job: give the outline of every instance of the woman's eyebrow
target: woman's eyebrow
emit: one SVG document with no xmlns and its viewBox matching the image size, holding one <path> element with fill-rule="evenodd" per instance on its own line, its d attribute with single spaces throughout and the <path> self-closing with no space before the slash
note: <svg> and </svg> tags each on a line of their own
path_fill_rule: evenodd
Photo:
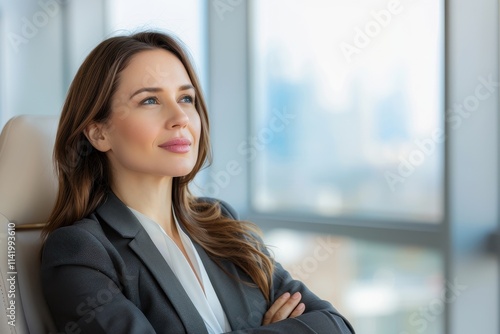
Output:
<svg viewBox="0 0 500 334">
<path fill-rule="evenodd" d="M 131 99 L 136 95 L 145 92 L 155 92 L 153 93 L 161 92 L 164 90 L 163 89 L 159 87 L 145 87 L 138 89 L 138 90 L 131 94 L 130 99 Z M 181 91 L 192 89 L 194 89 L 194 86 L 191 84 L 184 84 L 186 85 L 181 85 L 178 90 Z"/>
<path fill-rule="evenodd" d="M 131 100 L 134 96 L 143 92 L 159 92 L 163 91 L 163 89 L 158 87 L 143 87 L 134 92 L 130 97 Z"/>
<path fill-rule="evenodd" d="M 184 85 L 183 85 L 179 87 L 179 91 L 187 90 L 192 89 L 194 89 L 194 86 L 191 84 L 186 84 Z"/>
</svg>

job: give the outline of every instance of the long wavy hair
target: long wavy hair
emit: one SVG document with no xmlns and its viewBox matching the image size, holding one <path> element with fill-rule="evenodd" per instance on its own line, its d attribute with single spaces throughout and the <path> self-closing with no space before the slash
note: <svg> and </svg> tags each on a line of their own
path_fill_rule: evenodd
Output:
<svg viewBox="0 0 500 334">
<path fill-rule="evenodd" d="M 175 55 L 183 64 L 196 91 L 195 106 L 201 118 L 201 131 L 198 156 L 193 170 L 187 175 L 173 178 L 172 195 L 173 207 L 179 221 L 186 229 L 191 237 L 204 248 L 212 259 L 219 264 L 221 260 L 228 260 L 242 269 L 251 279 L 261 291 L 268 301 L 272 282 L 273 268 L 272 260 L 264 252 L 264 247 L 257 236 L 260 232 L 256 225 L 247 222 L 234 220 L 222 214 L 218 203 L 207 203 L 196 199 L 190 192 L 188 186 L 200 169 L 211 162 L 208 113 L 200 84 L 190 59 L 181 42 L 172 36 L 157 32 L 142 32 L 129 36 L 112 37 L 100 43 L 88 56 L 79 69 L 70 87 L 61 115 L 54 150 L 54 158 L 59 187 L 56 202 L 43 233 L 44 238 L 57 228 L 73 224 L 91 213 L 106 200 L 106 195 L 110 188 L 110 164 L 105 154 L 93 148 L 84 134 L 85 127 L 94 122 L 106 122 L 111 114 L 111 100 L 119 84 L 120 74 L 127 66 L 133 56 L 143 51 L 155 49 L 163 49 Z"/>
</svg>

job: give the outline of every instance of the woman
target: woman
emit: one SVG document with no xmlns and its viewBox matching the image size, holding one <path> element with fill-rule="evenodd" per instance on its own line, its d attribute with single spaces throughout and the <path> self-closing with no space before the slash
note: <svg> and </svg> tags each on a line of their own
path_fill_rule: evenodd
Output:
<svg viewBox="0 0 500 334">
<path fill-rule="evenodd" d="M 103 42 L 91 52 L 75 76 L 62 111 L 54 152 L 59 181 L 59 189 L 56 203 L 44 232 L 47 236 L 42 255 L 41 277 L 45 296 L 58 329 L 68 333 L 220 333 L 233 331 L 241 333 L 352 333 L 352 327 L 330 304 L 319 299 L 300 282 L 294 281 L 280 265 L 272 260 L 258 235 L 258 229 L 250 223 L 238 221 L 235 212 L 226 204 L 209 198 L 194 198 L 187 186 L 210 157 L 208 116 L 198 80 L 188 57 L 179 42 L 170 36 L 155 32 L 143 32 L 131 36 L 113 37 Z"/>
</svg>

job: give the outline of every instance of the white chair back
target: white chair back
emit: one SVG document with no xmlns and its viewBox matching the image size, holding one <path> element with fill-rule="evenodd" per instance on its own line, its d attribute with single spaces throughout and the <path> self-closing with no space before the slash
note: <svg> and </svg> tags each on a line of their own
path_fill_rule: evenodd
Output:
<svg viewBox="0 0 500 334">
<path fill-rule="evenodd" d="M 0 333 L 22 334 L 57 333 L 43 297 L 39 276 L 41 239 L 40 235 L 42 226 L 47 220 L 55 201 L 57 182 L 52 159 L 53 149 L 59 116 L 32 116 L 25 115 L 15 117 L 8 121 L 0 135 Z"/>
</svg>

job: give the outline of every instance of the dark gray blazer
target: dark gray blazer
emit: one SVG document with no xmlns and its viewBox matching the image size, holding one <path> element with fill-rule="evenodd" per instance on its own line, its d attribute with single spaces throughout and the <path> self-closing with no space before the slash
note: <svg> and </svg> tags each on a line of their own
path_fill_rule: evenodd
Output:
<svg viewBox="0 0 500 334">
<path fill-rule="evenodd" d="M 58 330 L 65 333 L 107 333 L 114 334 L 137 333 L 179 333 L 202 334 L 207 332 L 204 322 L 176 277 L 146 232 L 133 214 L 114 194 L 110 193 L 106 201 L 94 213 L 70 226 L 59 228 L 50 234 L 44 246 L 42 255 L 41 276 L 44 294 Z M 349 333 L 354 332 L 350 324 L 328 302 L 321 300 L 299 281 L 294 279 L 277 263 L 271 295 L 273 301 L 285 292 L 300 291 L 307 310 L 303 315 L 261 327 L 263 316 L 269 307 L 259 289 L 242 283 L 238 278 L 249 281 L 249 277 L 233 264 L 227 261 L 220 263 L 233 277 L 225 273 L 207 254 L 202 247 L 193 241 L 229 321 L 234 333 Z M 236 219 L 236 213 L 224 202 L 221 206 L 224 214 Z"/>
</svg>

